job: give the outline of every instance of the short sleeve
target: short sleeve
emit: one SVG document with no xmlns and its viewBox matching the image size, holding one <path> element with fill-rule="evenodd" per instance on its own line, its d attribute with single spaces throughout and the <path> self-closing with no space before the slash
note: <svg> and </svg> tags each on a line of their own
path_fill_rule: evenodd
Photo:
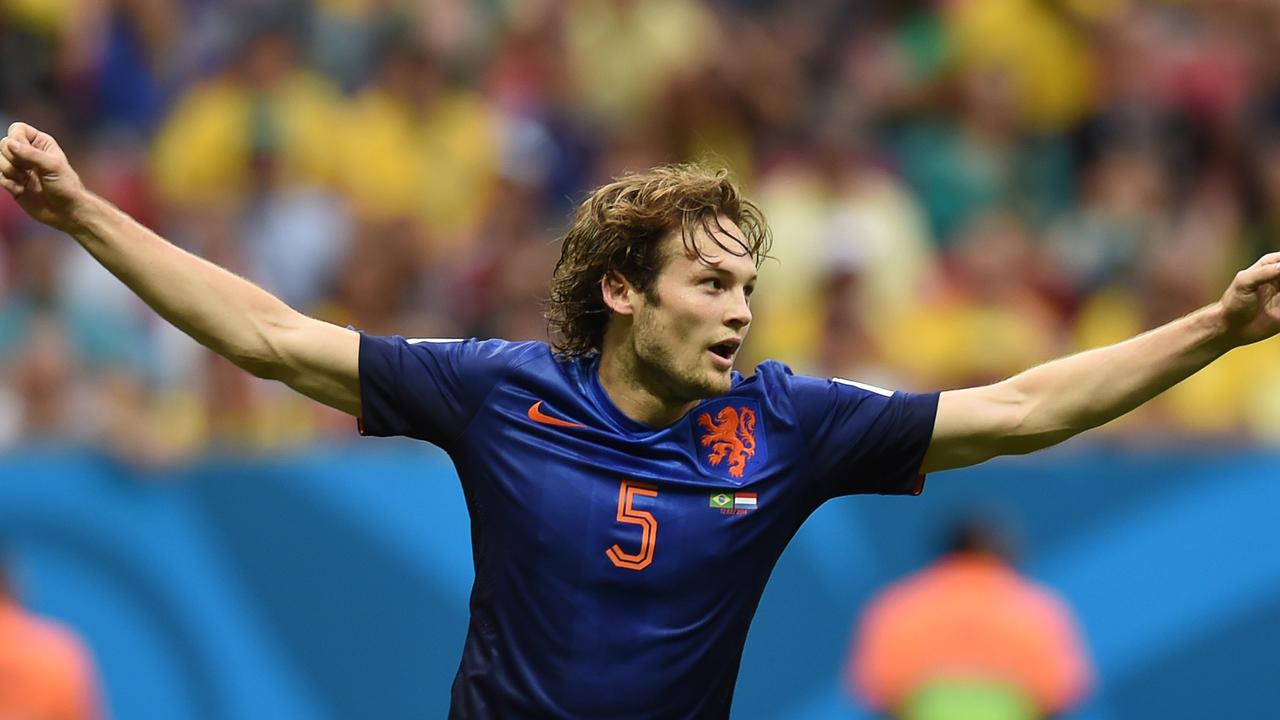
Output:
<svg viewBox="0 0 1280 720">
<path fill-rule="evenodd" d="M 397 336 L 383 337 L 360 334 L 359 375 L 361 398 L 360 433 L 374 436 L 406 436 L 429 441 L 447 450 L 465 429 L 491 390 L 496 386 L 531 343 L 515 343 L 499 340 L 447 340 L 407 339 Z"/>
<path fill-rule="evenodd" d="M 925 479 L 918 473 L 932 437 L 939 393 L 922 394 L 887 390 L 846 380 L 794 377 L 791 381 L 792 402 L 808 442 L 810 455 L 823 496 L 830 497 L 862 493 L 897 494 L 920 494 Z"/>
</svg>

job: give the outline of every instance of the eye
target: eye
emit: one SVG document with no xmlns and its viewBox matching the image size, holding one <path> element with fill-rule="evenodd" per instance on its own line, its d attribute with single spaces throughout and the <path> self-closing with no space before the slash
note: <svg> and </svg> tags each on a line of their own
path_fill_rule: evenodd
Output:
<svg viewBox="0 0 1280 720">
<path fill-rule="evenodd" d="M 707 277 L 700 281 L 700 285 L 704 287 L 718 291 L 724 290 L 724 286 L 718 277 Z"/>
</svg>

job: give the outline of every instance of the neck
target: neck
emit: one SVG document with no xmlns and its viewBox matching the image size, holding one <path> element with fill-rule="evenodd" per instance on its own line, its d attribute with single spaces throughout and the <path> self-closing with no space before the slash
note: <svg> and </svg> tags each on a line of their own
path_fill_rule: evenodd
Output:
<svg viewBox="0 0 1280 720">
<path fill-rule="evenodd" d="M 659 382 L 646 372 L 636 355 L 623 339 L 611 338 L 606 334 L 599 365 L 599 379 L 602 387 L 615 406 L 630 419 L 655 428 L 666 427 L 676 422 L 695 406 L 698 402 L 671 399 L 669 394 L 663 393 Z"/>
<path fill-rule="evenodd" d="M 970 564 L 977 564 L 1006 566 L 1008 563 L 999 555 L 993 552 L 978 550 L 959 550 L 949 553 L 949 559 Z"/>
</svg>

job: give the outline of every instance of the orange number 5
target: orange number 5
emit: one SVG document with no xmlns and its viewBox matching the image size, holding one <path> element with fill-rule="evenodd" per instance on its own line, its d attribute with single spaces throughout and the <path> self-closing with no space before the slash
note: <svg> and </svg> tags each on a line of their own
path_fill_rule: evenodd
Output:
<svg viewBox="0 0 1280 720">
<path fill-rule="evenodd" d="M 624 481 L 620 484 L 617 517 L 619 522 L 642 526 L 642 531 L 640 551 L 635 554 L 625 552 L 616 544 L 606 550 L 606 554 L 616 567 L 627 569 L 642 571 L 652 562 L 657 531 L 657 522 L 650 512 L 633 508 L 633 500 L 636 495 L 656 498 L 658 494 L 657 487 L 631 481 Z"/>
</svg>

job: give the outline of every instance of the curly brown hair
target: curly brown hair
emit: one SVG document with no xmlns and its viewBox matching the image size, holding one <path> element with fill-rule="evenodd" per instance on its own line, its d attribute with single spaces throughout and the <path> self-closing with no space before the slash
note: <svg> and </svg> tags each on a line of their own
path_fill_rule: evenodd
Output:
<svg viewBox="0 0 1280 720">
<path fill-rule="evenodd" d="M 649 296 L 655 279 L 668 259 L 663 250 L 663 241 L 669 232 L 680 229 L 685 250 L 690 256 L 706 260 L 692 238 L 700 227 L 726 252 L 752 258 L 757 267 L 767 257 L 772 238 L 761 209 L 743 196 L 726 171 L 693 164 L 664 165 L 641 173 L 628 173 L 593 191 L 578 208 L 563 241 L 561 255 L 555 267 L 545 313 L 556 352 L 569 356 L 581 356 L 600 350 L 610 312 L 603 299 L 600 280 L 615 270 L 638 290 Z M 720 216 L 729 218 L 742 230 L 743 238 L 726 247 Z"/>
</svg>

